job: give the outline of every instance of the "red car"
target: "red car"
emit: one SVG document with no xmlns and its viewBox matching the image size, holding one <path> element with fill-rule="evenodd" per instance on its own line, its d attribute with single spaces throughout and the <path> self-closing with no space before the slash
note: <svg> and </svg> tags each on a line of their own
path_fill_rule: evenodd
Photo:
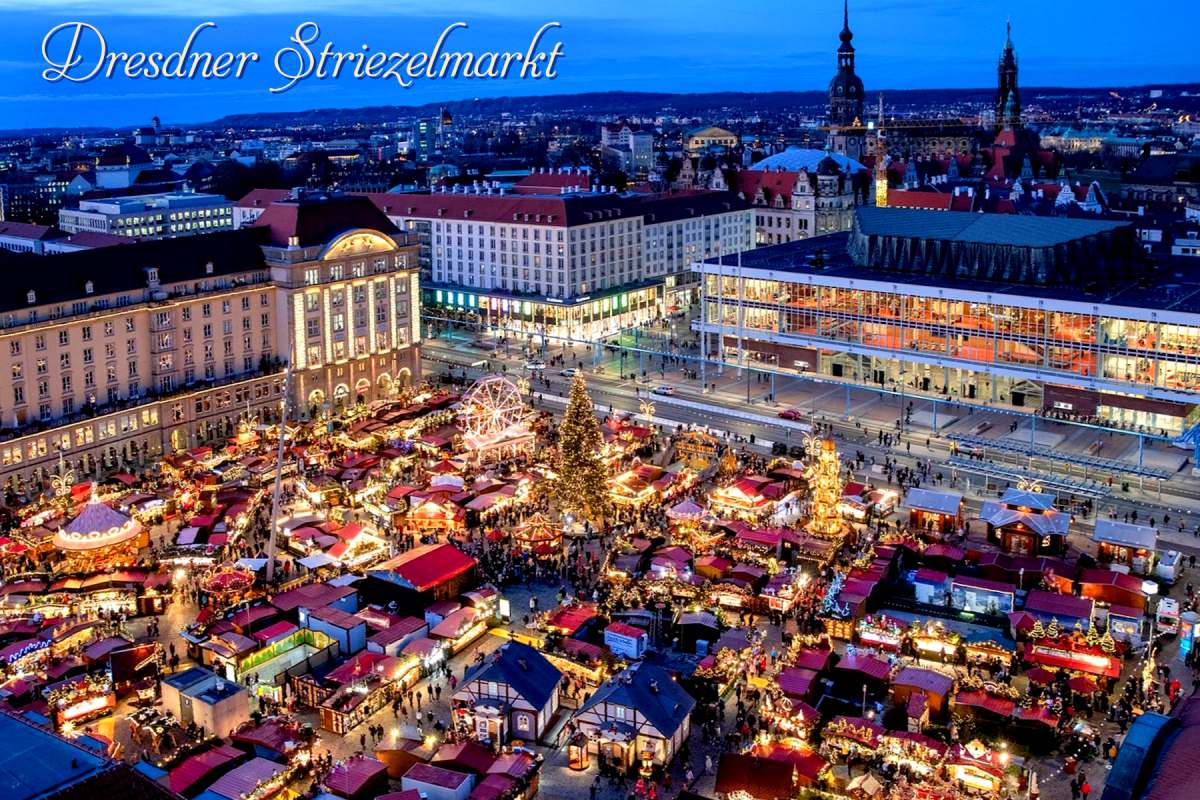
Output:
<svg viewBox="0 0 1200 800">
<path fill-rule="evenodd" d="M 791 421 L 798 421 L 803 419 L 805 415 L 801 410 L 794 408 L 790 408 L 778 413 L 778 417 Z"/>
</svg>

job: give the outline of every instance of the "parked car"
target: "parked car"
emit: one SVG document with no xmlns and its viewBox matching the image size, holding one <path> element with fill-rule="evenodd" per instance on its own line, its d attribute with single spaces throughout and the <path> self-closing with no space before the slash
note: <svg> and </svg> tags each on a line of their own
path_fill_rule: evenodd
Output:
<svg viewBox="0 0 1200 800">
<path fill-rule="evenodd" d="M 535 371 L 544 370 L 546 367 L 546 362 L 539 360 L 527 360 L 524 365 L 527 370 Z"/>
</svg>

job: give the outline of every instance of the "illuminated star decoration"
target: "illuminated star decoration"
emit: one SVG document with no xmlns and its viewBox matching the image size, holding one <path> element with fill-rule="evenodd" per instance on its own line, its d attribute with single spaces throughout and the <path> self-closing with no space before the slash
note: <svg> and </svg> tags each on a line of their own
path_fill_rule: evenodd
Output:
<svg viewBox="0 0 1200 800">
<path fill-rule="evenodd" d="M 66 468 L 61 448 L 59 451 L 59 468 L 58 475 L 51 477 L 51 486 L 55 496 L 59 498 L 64 498 L 69 495 L 76 479 L 74 470 Z"/>
<path fill-rule="evenodd" d="M 639 412 L 643 419 L 648 423 L 652 420 L 656 410 L 655 404 L 650 399 L 642 399 L 639 404 Z"/>
</svg>

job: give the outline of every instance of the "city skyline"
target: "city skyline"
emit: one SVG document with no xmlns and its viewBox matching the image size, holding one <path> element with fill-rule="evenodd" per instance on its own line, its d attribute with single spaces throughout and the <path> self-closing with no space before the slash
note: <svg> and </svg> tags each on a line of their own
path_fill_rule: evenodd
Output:
<svg viewBox="0 0 1200 800">
<path fill-rule="evenodd" d="M 0 101 L 9 105 L 5 129 L 69 127 L 84 118 L 97 125 L 127 126 L 156 114 L 172 123 L 201 123 L 229 114 L 385 105 L 405 106 L 476 98 L 575 94 L 593 91 L 709 92 L 742 90 L 751 84 L 758 91 L 820 91 L 828 84 L 840 20 L 837 2 L 821 2 L 767 26 L 750 12 L 721 8 L 721 14 L 684 14 L 681 7 L 645 9 L 622 3 L 596 14 L 572 3 L 548 11 L 524 2 L 501 17 L 474 3 L 432 15 L 416 8 L 395 22 L 370 16 L 384 11 L 374 3 L 359 4 L 357 17 L 340 14 L 328 3 L 305 3 L 296 11 L 275 2 L 256 6 L 269 13 L 241 14 L 229 3 L 210 4 L 204 17 L 189 15 L 175 3 L 141 3 L 93 17 L 85 4 L 48 0 L 32 10 L 1 1 L 9 22 L 0 36 L 6 57 L 0 61 L 10 79 Z M 866 91 L 991 86 L 1007 17 L 1012 17 L 1016 50 L 1027 87 L 1096 87 L 1183 84 L 1200 72 L 1195 51 L 1186 45 L 1186 25 L 1132 32 L 1111 24 L 1114 14 L 1098 13 L 1079 20 L 1023 2 L 1004 8 L 979 8 L 951 0 L 851 4 L 850 19 Z M 372 81 L 306 81 L 283 95 L 270 95 L 272 55 L 306 18 L 320 23 L 322 37 L 348 49 L 366 41 L 376 50 L 420 48 L 450 22 L 462 19 L 471 27 L 455 34 L 462 49 L 510 48 L 546 21 L 560 20 L 565 53 L 554 81 L 455 80 L 419 82 L 407 90 Z M 264 61 L 243 80 L 215 83 L 117 79 L 69 85 L 42 81 L 41 39 L 55 23 L 76 19 L 100 26 L 113 49 L 175 49 L 198 22 L 211 19 L 219 26 L 206 34 L 213 50 L 258 49 Z"/>
</svg>

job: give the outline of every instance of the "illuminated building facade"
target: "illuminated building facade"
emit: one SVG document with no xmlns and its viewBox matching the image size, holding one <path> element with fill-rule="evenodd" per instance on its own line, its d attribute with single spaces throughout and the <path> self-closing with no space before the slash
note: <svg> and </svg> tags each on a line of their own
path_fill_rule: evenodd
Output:
<svg viewBox="0 0 1200 800">
<path fill-rule="evenodd" d="M 561 194 L 508 194 L 485 191 L 369 195 L 374 203 L 401 229 L 411 231 L 422 240 L 423 293 L 426 306 L 473 314 L 486 324 L 529 333 L 592 339 L 656 319 L 668 308 L 686 304 L 696 288 L 691 262 L 752 247 L 754 218 L 745 202 L 730 192 L 694 192 L 672 195 L 643 195 L 568 191 Z"/>
<path fill-rule="evenodd" d="M 1139 276 L 1132 231 L 1124 223 L 869 208 L 858 209 L 853 231 L 751 251 L 740 258 L 713 259 L 693 267 L 703 275 L 702 316 L 698 323 L 706 358 L 780 373 L 812 374 L 874 388 L 898 389 L 958 401 L 1063 413 L 1157 433 L 1178 434 L 1200 396 L 1200 284 L 1147 285 Z"/>
<path fill-rule="evenodd" d="M 418 375 L 418 249 L 364 198 L 311 198 L 283 201 L 266 211 L 257 227 L 43 256 L 0 252 L 0 262 L 12 278 L 0 296 L 0 423 L 9 437 L 0 442 L 0 487 L 18 493 L 34 490 L 59 469 L 59 454 L 78 476 L 142 466 L 163 455 L 234 436 L 239 420 L 249 412 L 265 424 L 277 419 L 283 394 L 283 360 L 297 367 L 292 387 L 301 415 L 310 411 L 306 401 L 375 401 Z"/>
<path fill-rule="evenodd" d="M 257 220 L 254 227 L 270 231 L 268 241 L 262 248 L 276 292 L 275 313 L 279 322 L 281 344 L 290 355 L 294 373 L 294 396 L 304 414 L 341 409 L 353 403 L 386 399 L 419 376 L 420 304 L 418 245 L 400 232 L 366 196 L 322 195 L 294 197 L 273 203 Z"/>
</svg>

